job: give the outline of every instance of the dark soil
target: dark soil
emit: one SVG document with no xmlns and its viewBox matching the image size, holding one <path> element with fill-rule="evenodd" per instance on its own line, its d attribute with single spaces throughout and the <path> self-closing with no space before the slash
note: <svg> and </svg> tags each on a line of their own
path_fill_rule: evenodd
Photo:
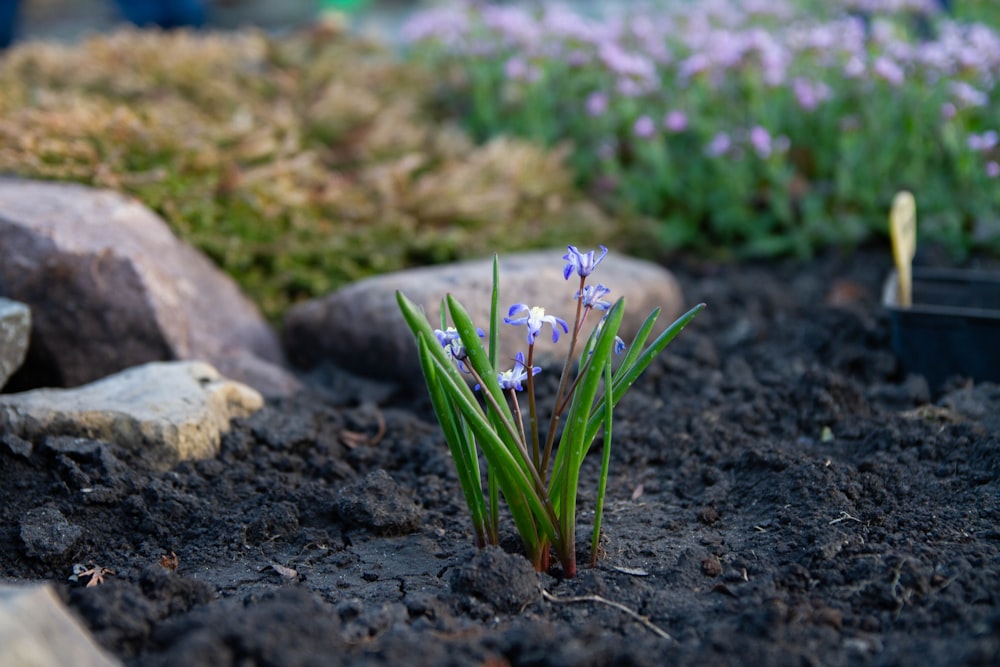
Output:
<svg viewBox="0 0 1000 667">
<path fill-rule="evenodd" d="M 807 263 L 719 265 L 681 260 L 672 265 L 692 302 L 710 305 L 636 385 L 617 413 L 602 560 L 572 580 L 532 572 L 508 526 L 504 549 L 475 550 L 457 479 L 441 435 L 420 395 L 341 377 L 322 391 L 271 404 L 227 435 L 218 459 L 182 464 L 165 474 L 138 470 L 125 453 L 98 443 L 56 437 L 29 444 L 6 435 L 0 444 L 0 581 L 51 581 L 104 647 L 128 664 L 169 666 L 390 664 L 397 665 L 1000 665 L 1000 387 L 954 382 L 946 393 L 931 393 L 922 377 L 903 375 L 889 348 L 889 324 L 878 303 L 889 252 L 880 250 L 829 256 Z M 598 460 L 593 456 L 584 483 L 578 555 L 586 563 Z M 93 588 L 67 580 L 77 563 L 115 571 Z M 634 616 L 593 596 L 634 609 Z"/>
</svg>

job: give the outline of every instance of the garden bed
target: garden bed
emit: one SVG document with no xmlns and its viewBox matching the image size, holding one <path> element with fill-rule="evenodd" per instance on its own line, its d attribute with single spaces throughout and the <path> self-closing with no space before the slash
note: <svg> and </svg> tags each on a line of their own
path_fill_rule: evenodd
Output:
<svg viewBox="0 0 1000 667">
<path fill-rule="evenodd" d="M 226 435 L 220 456 L 160 473 L 136 470 L 122 451 L 37 443 L 28 457 L 0 443 L 0 573 L 5 583 L 50 581 L 106 649 L 131 665 L 565 664 L 997 664 L 1000 649 L 1000 389 L 954 383 L 943 396 L 932 396 L 920 377 L 902 378 L 890 349 L 889 322 L 878 301 L 890 254 L 881 249 L 800 262 L 722 265 L 682 259 L 671 263 L 690 299 L 709 306 L 649 370 L 617 410 L 602 559 L 572 580 L 524 571 L 518 558 L 491 551 L 477 557 L 461 492 L 443 439 L 423 396 L 345 378 L 299 397 L 271 404 Z M 49 504 L 84 531 L 79 544 L 62 559 L 44 561 L 26 556 L 17 528 L 27 510 Z M 68 580 L 76 563 L 115 571 L 93 588 Z M 598 460 L 584 466 L 583 499 L 593 499 Z M 585 561 L 590 516 L 582 516 L 578 552 Z M 516 555 L 519 543 L 508 525 L 504 550 Z M 399 485 L 369 474 L 382 469 Z M 387 509 L 400 520 L 384 522 Z"/>
</svg>

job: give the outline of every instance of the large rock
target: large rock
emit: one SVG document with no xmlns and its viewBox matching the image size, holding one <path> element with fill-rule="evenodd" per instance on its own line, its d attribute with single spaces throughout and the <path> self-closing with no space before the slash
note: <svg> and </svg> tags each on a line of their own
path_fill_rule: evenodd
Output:
<svg viewBox="0 0 1000 667">
<path fill-rule="evenodd" d="M 27 305 L 7 299 L 0 298 L 0 390 L 4 386 L 7 380 L 23 363 L 29 344 L 31 328 L 31 319 L 30 310 Z"/>
<path fill-rule="evenodd" d="M 70 184 L 0 178 L 0 294 L 23 302 L 32 308 L 34 326 L 28 358 L 20 378 L 31 378 L 23 388 L 43 386 L 76 386 L 148 361 L 183 359 L 208 361 L 231 377 L 250 383 L 268 395 L 288 393 L 296 388 L 295 379 L 278 367 L 283 360 L 277 337 L 236 284 L 198 251 L 178 240 L 159 217 L 139 203 L 114 192 Z"/>
<path fill-rule="evenodd" d="M 204 362 L 155 362 L 131 369 L 85 386 L 71 389 L 41 389 L 15 394 L 0 395 L 0 432 L 8 431 L 28 440 L 35 440 L 46 435 L 69 435 L 111 442 L 134 451 L 152 467 L 167 468 L 181 460 L 208 458 L 217 455 L 222 433 L 228 431 L 231 418 L 248 416 L 263 406 L 263 399 L 257 391 L 245 385 L 222 378 L 214 368 Z"/>
<path fill-rule="evenodd" d="M 50 584 L 26 586 L 0 586 L 0 663 L 6 667 L 112 667 L 122 664 L 102 651 L 79 621 L 75 619 L 59 599 Z"/>
<path fill-rule="evenodd" d="M 488 329 L 492 272 L 492 258 L 441 266 L 414 269 L 362 280 L 329 295 L 294 306 L 286 317 L 283 336 L 286 350 L 293 364 L 308 369 L 327 359 L 348 370 L 377 377 L 399 379 L 410 383 L 422 381 L 413 338 L 399 311 L 395 294 L 398 289 L 423 308 L 435 329 L 440 319 L 440 301 L 449 292 L 464 305 L 478 325 Z M 588 279 L 588 284 L 602 283 L 611 288 L 610 301 L 624 295 L 627 307 L 621 331 L 627 343 L 654 307 L 663 309 L 657 324 L 662 331 L 683 311 L 683 297 L 678 283 L 671 273 L 658 265 L 610 253 Z M 500 317 L 506 316 L 508 308 L 517 302 L 546 308 L 546 312 L 571 322 L 575 312 L 573 297 L 578 288 L 578 277 L 563 278 L 562 250 L 553 250 L 510 255 L 500 259 Z M 545 366 L 561 365 L 567 351 L 567 338 L 563 336 L 553 345 L 548 325 L 536 341 L 535 363 Z M 507 358 L 526 348 L 526 328 L 500 324 L 500 356 Z"/>
</svg>

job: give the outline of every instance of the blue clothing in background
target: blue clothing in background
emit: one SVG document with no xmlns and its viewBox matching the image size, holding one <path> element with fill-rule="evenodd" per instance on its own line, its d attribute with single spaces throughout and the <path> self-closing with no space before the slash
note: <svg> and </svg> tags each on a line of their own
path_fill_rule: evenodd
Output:
<svg viewBox="0 0 1000 667">
<path fill-rule="evenodd" d="M 187 26 L 200 27 L 205 23 L 205 10 L 201 0 L 115 0 L 125 19 L 138 26 L 158 26 L 164 28 L 174 28 Z"/>
<path fill-rule="evenodd" d="M 205 8 L 202 0 L 114 0 L 124 19 L 138 26 L 156 26 L 164 28 L 176 28 L 185 26 L 200 27 L 204 25 L 206 18 Z M 8 46 L 14 38 L 19 5 L 19 0 L 0 0 L 0 49 Z"/>
</svg>

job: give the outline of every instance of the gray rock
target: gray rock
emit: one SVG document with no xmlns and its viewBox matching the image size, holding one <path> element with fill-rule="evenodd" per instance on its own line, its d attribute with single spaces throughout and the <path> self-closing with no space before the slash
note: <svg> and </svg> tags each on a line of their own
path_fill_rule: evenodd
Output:
<svg viewBox="0 0 1000 667">
<path fill-rule="evenodd" d="M 66 518 L 58 509 L 48 506 L 43 506 L 28 511 L 20 519 L 20 536 L 29 556 L 44 559 L 56 558 L 63 555 L 75 545 L 82 533 L 82 529 L 78 526 L 70 524 Z"/>
<path fill-rule="evenodd" d="M 26 586 L 0 586 L 0 663 L 6 667 L 63 667 L 70 665 L 77 667 L 114 667 L 122 664 L 104 652 L 58 598 L 50 584 Z"/>
<path fill-rule="evenodd" d="M 26 389 L 41 386 L 76 386 L 145 362 L 178 359 L 203 360 L 223 368 L 241 381 L 253 382 L 265 394 L 283 395 L 297 383 L 280 367 L 283 359 L 277 337 L 236 284 L 198 251 L 178 240 L 160 218 L 139 203 L 115 192 L 71 184 L 0 178 L 0 288 L 0 294 L 30 305 L 34 321 L 32 345 L 23 374 L 36 380 Z M 276 382 L 259 368 L 238 359 L 247 354 L 275 367 Z M 248 366 L 252 370 L 242 377 L 236 374 Z"/>
<path fill-rule="evenodd" d="M 4 386 L 7 380 L 23 363 L 29 345 L 31 328 L 31 314 L 28 305 L 0 297 L 0 390 Z"/>
<path fill-rule="evenodd" d="M 287 313 L 283 334 L 285 348 L 293 365 L 308 369 L 328 360 L 348 370 L 372 376 L 413 383 L 422 381 L 413 338 L 399 311 L 395 294 L 398 289 L 424 309 L 435 329 L 440 320 L 440 301 L 450 292 L 466 307 L 476 324 L 488 330 L 493 259 L 488 259 L 403 271 L 360 281 L 329 295 L 297 305 Z M 620 335 L 628 342 L 654 307 L 662 308 L 657 331 L 661 331 L 682 313 L 683 299 L 679 284 L 670 272 L 655 264 L 610 253 L 590 277 L 587 284 L 602 283 L 611 288 L 610 301 L 624 295 L 627 307 Z M 516 303 L 545 307 L 546 311 L 571 323 L 575 313 L 573 298 L 580 280 L 575 275 L 565 280 L 562 273 L 564 249 L 510 255 L 500 259 L 500 317 L 506 316 L 510 306 Z M 568 347 L 565 335 L 554 345 L 547 325 L 535 344 L 535 363 L 546 367 L 562 364 Z M 526 329 L 500 323 L 500 358 L 513 358 L 517 351 L 526 349 Z"/>
<path fill-rule="evenodd" d="M 222 432 L 228 431 L 231 418 L 248 416 L 263 406 L 263 399 L 257 391 L 245 385 L 222 378 L 214 368 L 204 362 L 156 362 L 134 368 L 82 387 L 70 389 L 41 389 L 15 394 L 0 395 L 0 433 L 5 430 L 32 441 L 46 435 L 69 435 L 103 440 L 134 451 L 151 466 L 166 469 L 181 460 L 209 458 L 217 454 Z"/>
</svg>

